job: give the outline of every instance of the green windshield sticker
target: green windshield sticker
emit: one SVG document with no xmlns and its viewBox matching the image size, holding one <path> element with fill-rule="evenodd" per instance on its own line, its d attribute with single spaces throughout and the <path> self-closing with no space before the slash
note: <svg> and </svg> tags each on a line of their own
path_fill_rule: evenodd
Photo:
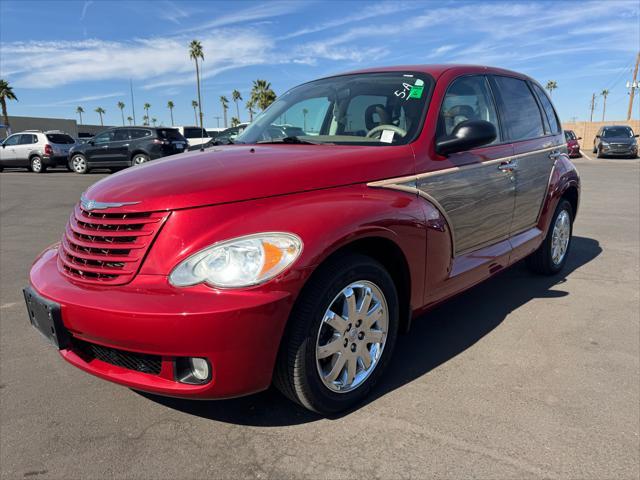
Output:
<svg viewBox="0 0 640 480">
<path fill-rule="evenodd" d="M 410 90 L 408 98 L 411 99 L 411 98 L 420 99 L 423 93 L 424 87 L 425 86 L 421 86 L 415 85 Z"/>
</svg>

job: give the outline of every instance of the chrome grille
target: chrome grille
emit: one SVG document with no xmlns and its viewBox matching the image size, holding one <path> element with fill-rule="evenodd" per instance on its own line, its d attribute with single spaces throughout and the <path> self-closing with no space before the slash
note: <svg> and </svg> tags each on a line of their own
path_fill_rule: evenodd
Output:
<svg viewBox="0 0 640 480">
<path fill-rule="evenodd" d="M 119 213 L 88 212 L 77 205 L 71 215 L 63 236 L 59 251 L 59 268 L 67 275 L 75 279 L 91 283 L 119 285 L 129 282 L 136 274 L 147 251 L 168 214 L 167 212 Z"/>
</svg>

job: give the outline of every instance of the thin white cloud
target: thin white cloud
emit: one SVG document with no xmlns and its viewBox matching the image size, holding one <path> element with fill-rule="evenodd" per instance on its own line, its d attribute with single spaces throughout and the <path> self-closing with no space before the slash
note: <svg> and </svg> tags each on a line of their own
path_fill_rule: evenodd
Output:
<svg viewBox="0 0 640 480">
<path fill-rule="evenodd" d="M 203 31 L 231 25 L 250 22 L 289 14 L 304 7 L 303 2 L 285 1 L 280 1 L 276 2 L 269 2 L 245 9 L 226 14 L 217 14 L 214 19 L 180 31 L 177 33 L 185 33 Z"/>
<path fill-rule="evenodd" d="M 181 24 L 183 19 L 184 20 L 191 16 L 191 13 L 174 2 L 169 0 L 163 0 L 160 5 L 160 8 L 156 9 L 160 18 L 170 21 L 176 24 Z"/>
<path fill-rule="evenodd" d="M 89 7 L 94 3 L 93 0 L 87 0 L 89 1 L 85 1 L 82 8 L 80 19 L 81 21 L 85 19 L 87 12 Z"/>
</svg>

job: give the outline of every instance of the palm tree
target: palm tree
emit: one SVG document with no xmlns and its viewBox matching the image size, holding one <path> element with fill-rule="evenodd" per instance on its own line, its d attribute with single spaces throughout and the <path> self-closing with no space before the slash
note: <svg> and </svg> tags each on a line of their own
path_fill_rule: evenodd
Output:
<svg viewBox="0 0 640 480">
<path fill-rule="evenodd" d="M 148 125 L 149 118 L 148 115 L 144 115 L 143 118 L 143 125 Z"/>
<path fill-rule="evenodd" d="M 306 119 L 306 117 L 308 113 L 308 109 L 304 108 L 303 109 L 302 111 L 303 115 L 303 129 L 306 133 L 307 128 Z"/>
<path fill-rule="evenodd" d="M 129 123 L 129 125 L 132 125 L 133 119 L 130 115 L 129 117 L 128 115 L 127 120 Z"/>
<path fill-rule="evenodd" d="M 250 100 L 246 102 L 246 107 L 249 113 L 249 121 L 251 122 L 253 121 L 253 117 L 255 106 L 255 102 L 252 100 Z"/>
<path fill-rule="evenodd" d="M 261 110 L 265 110 L 276 98 L 276 94 L 271 88 L 270 83 L 265 80 L 258 79 L 253 81 L 253 85 L 251 93 L 251 99 Z"/>
<path fill-rule="evenodd" d="M 604 89 L 601 93 L 604 99 L 603 106 L 602 120 L 603 122 L 605 121 L 606 103 L 607 97 L 609 93 L 610 93 L 608 89 Z"/>
<path fill-rule="evenodd" d="M 151 121 L 154 127 L 156 126 L 157 120 L 156 118 L 152 118 Z"/>
<path fill-rule="evenodd" d="M 239 118 L 235 117 L 232 117 L 231 120 L 231 127 L 235 127 L 239 125 L 241 123 Z"/>
<path fill-rule="evenodd" d="M 76 109 L 76 113 L 80 114 L 79 115 L 80 124 L 82 124 L 82 113 L 84 113 L 85 112 L 82 106 L 78 106 Z"/>
<path fill-rule="evenodd" d="M 549 92 L 550 96 L 552 96 L 552 92 L 557 88 L 557 82 L 552 80 L 549 80 L 546 85 L 545 87 Z"/>
<path fill-rule="evenodd" d="M 197 125 L 198 122 L 196 109 L 198 108 L 199 104 L 196 100 L 192 100 L 191 104 L 194 111 L 195 124 Z"/>
<path fill-rule="evenodd" d="M 122 125 L 125 126 L 125 120 L 123 111 L 125 107 L 125 104 L 121 101 L 120 100 L 117 104 L 117 106 L 121 111 L 122 121 Z"/>
<path fill-rule="evenodd" d="M 202 104 L 201 100 L 200 81 L 200 77 L 198 59 L 204 60 L 204 56 L 202 46 L 200 42 L 196 40 L 194 40 L 190 43 L 189 48 L 190 58 L 195 61 L 196 71 L 197 85 L 198 103 L 200 123 L 200 128 L 203 128 L 203 115 L 201 106 Z"/>
<path fill-rule="evenodd" d="M 149 103 L 145 103 L 143 106 L 143 107 L 146 112 L 147 123 L 146 124 L 148 125 L 149 114 L 149 110 L 151 106 Z"/>
<path fill-rule="evenodd" d="M 13 89 L 6 80 L 0 79 L 0 103 L 2 111 L 3 120 L 3 124 L 5 125 L 7 136 L 11 134 L 11 130 L 6 106 L 6 101 L 11 100 L 18 101 L 18 100 L 13 91 Z"/>
<path fill-rule="evenodd" d="M 234 102 L 236 106 L 236 110 L 237 114 L 236 118 L 239 120 L 240 118 L 238 102 L 243 100 L 240 92 L 239 91 L 234 89 L 232 92 L 232 99 Z"/>
<path fill-rule="evenodd" d="M 224 127 L 226 128 L 228 127 L 227 120 L 227 113 L 229 100 L 224 96 L 221 96 L 220 99 L 221 105 L 222 105 L 224 121 Z"/>
<path fill-rule="evenodd" d="M 170 111 L 171 120 L 171 124 L 173 127 L 174 123 L 173 114 L 173 109 L 175 106 L 173 101 L 169 100 L 167 104 L 167 106 Z"/>
<path fill-rule="evenodd" d="M 94 111 L 99 114 L 100 118 L 100 123 L 102 127 L 103 125 L 103 114 L 107 113 L 106 112 L 102 107 L 97 107 Z"/>
</svg>

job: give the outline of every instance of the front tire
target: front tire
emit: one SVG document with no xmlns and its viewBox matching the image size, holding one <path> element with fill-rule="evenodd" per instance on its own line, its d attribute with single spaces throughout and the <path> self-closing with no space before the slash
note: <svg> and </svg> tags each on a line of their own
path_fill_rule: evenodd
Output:
<svg viewBox="0 0 640 480">
<path fill-rule="evenodd" d="M 545 275 L 553 275 L 558 273 L 564 267 L 570 250 L 573 224 L 573 209 L 570 203 L 566 199 L 561 199 L 552 218 L 548 232 L 541 246 L 532 254 L 526 260 L 527 265 L 533 272 Z"/>
<path fill-rule="evenodd" d="M 70 166 L 70 169 L 74 172 L 78 174 L 85 174 L 89 172 L 87 161 L 83 154 L 75 154 L 69 162 Z"/>
<path fill-rule="evenodd" d="M 33 156 L 30 160 L 30 171 L 34 173 L 43 173 L 46 171 L 46 167 L 43 162 L 41 157 L 36 155 L 37 156 Z"/>
<path fill-rule="evenodd" d="M 308 409 L 321 414 L 332 414 L 346 410 L 361 402 L 369 393 L 382 374 L 392 354 L 397 335 L 399 319 L 399 303 L 397 291 L 392 278 L 380 263 L 364 255 L 352 254 L 339 257 L 320 267 L 305 287 L 294 307 L 281 345 L 273 381 L 284 395 Z"/>
</svg>

